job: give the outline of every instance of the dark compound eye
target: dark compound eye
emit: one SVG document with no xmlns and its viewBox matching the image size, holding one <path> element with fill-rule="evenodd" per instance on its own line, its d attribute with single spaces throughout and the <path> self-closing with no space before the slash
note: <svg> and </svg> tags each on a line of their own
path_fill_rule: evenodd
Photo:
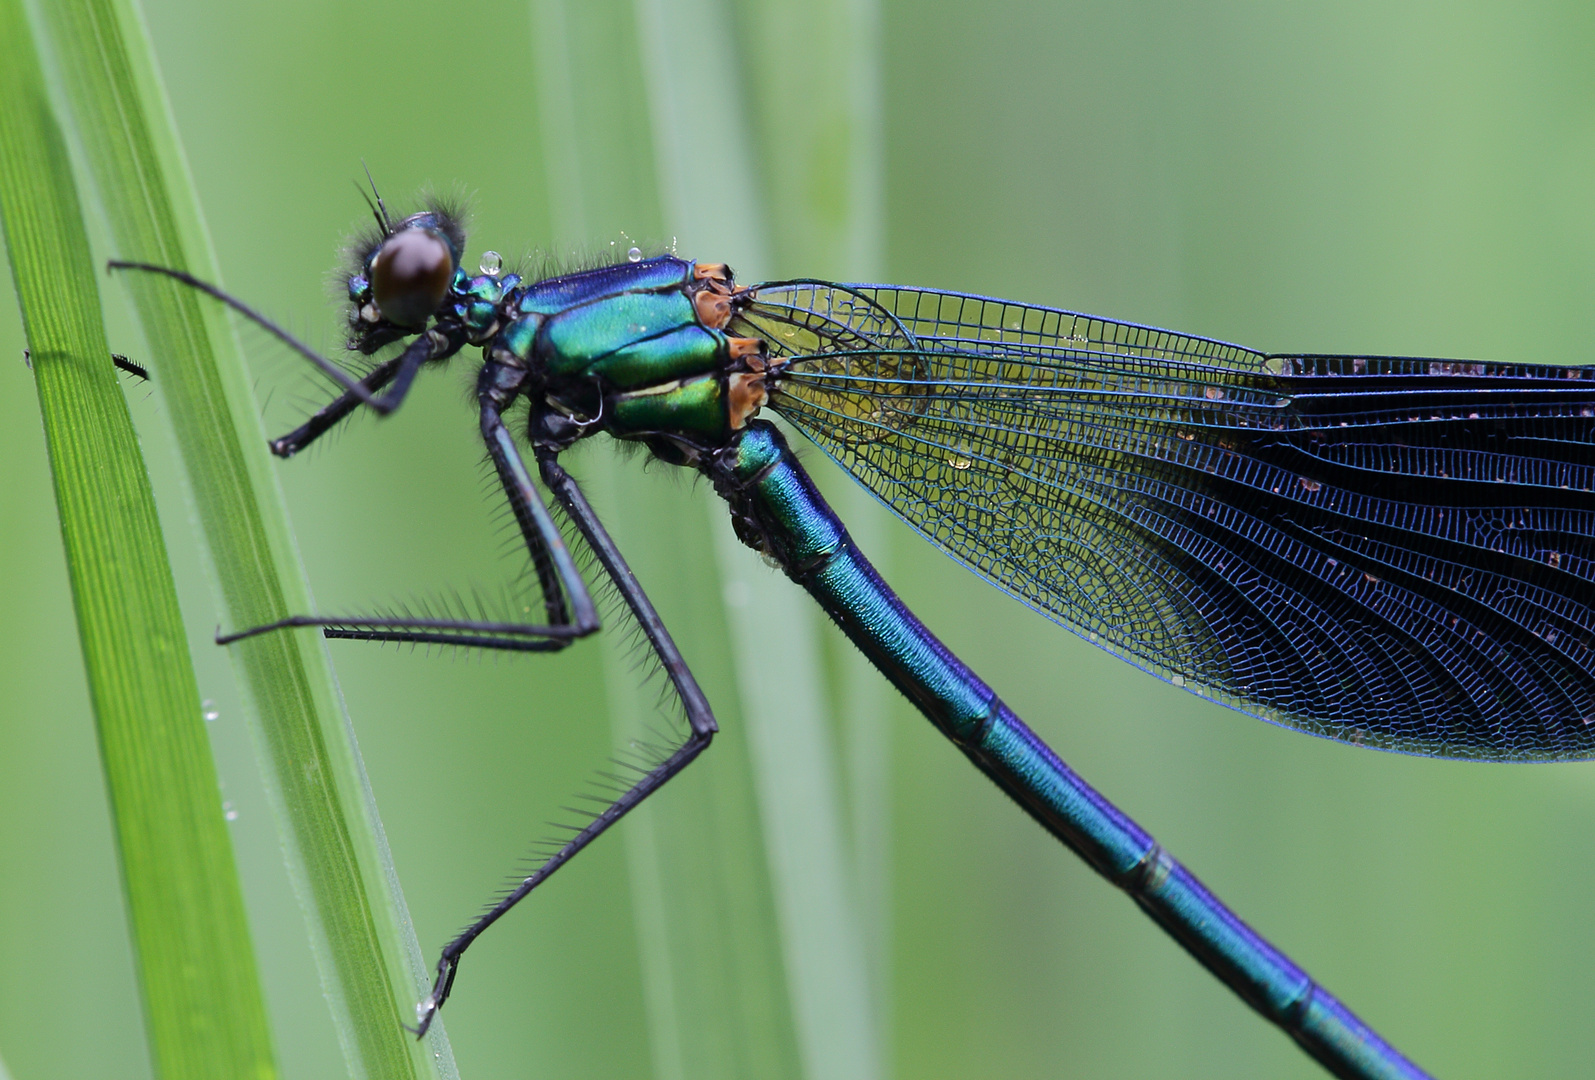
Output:
<svg viewBox="0 0 1595 1080">
<path fill-rule="evenodd" d="M 454 265 L 448 244 L 436 229 L 408 228 L 395 233 L 384 241 L 371 264 L 370 277 L 374 302 L 383 316 L 392 323 L 405 327 L 420 327 L 440 306 L 454 274 Z"/>
</svg>

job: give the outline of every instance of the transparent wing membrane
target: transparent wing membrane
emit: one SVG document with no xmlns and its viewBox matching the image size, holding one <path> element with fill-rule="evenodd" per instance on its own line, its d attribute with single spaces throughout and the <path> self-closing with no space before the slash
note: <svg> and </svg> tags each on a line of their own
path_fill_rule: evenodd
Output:
<svg viewBox="0 0 1595 1080">
<path fill-rule="evenodd" d="M 1595 370 L 1405 358 L 1264 354 L 1225 343 L 1062 311 L 926 290 L 797 282 L 762 286 L 731 332 L 760 336 L 791 363 L 772 391 L 772 404 L 935 544 L 1027 603 L 1105 648 L 1187 689 L 1263 718 L 1334 739 L 1415 753 L 1496 759 L 1575 759 L 1595 755 Z"/>
</svg>

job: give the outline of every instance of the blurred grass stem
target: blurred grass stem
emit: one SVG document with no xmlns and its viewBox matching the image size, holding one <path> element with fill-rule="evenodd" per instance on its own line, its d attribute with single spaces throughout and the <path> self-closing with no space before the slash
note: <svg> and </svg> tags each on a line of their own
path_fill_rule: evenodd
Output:
<svg viewBox="0 0 1595 1080">
<path fill-rule="evenodd" d="M 19 0 L 0 0 L 0 218 L 31 352 L 85 667 L 115 830 L 154 1075 L 165 1080 L 233 1077 L 266 1080 L 275 1076 L 267 1018 L 189 652 L 149 479 L 107 345 L 90 248 L 64 139 L 52 113 L 43 73 Z"/>
</svg>

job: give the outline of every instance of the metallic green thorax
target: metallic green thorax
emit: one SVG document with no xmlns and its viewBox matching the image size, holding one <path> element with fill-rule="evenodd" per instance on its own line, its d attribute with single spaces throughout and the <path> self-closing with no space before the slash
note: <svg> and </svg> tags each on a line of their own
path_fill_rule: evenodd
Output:
<svg viewBox="0 0 1595 1080">
<path fill-rule="evenodd" d="M 518 274 L 487 273 L 472 277 L 457 269 L 443 309 L 463 326 L 467 342 L 479 345 L 492 365 L 527 373 L 522 387 L 534 400 L 534 413 L 564 418 L 566 432 L 579 436 L 602 430 L 617 437 L 644 440 L 665 458 L 685 464 L 729 439 L 763 405 L 766 364 L 762 342 L 728 336 L 724 328 L 747 293 L 737 294 L 726 267 L 664 256 L 524 284 Z M 367 276 L 358 273 L 350 278 L 350 297 L 358 309 L 368 302 Z"/>
<path fill-rule="evenodd" d="M 545 379 L 545 400 L 580 425 L 595 424 L 616 436 L 668 443 L 665 457 L 680 458 L 671 451 L 719 444 L 747 421 L 747 410 L 737 408 L 737 375 L 752 372 L 742 349 L 722 329 L 729 316 L 730 279 L 722 268 L 703 266 L 668 256 L 538 282 L 514 300 L 515 317 L 505 328 L 489 355 L 503 363 L 524 366 Z"/>
</svg>

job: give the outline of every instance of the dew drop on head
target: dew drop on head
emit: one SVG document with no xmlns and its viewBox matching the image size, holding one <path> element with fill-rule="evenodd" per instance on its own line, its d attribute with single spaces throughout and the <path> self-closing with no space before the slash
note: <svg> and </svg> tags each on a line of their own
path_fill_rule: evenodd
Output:
<svg viewBox="0 0 1595 1080">
<path fill-rule="evenodd" d="M 485 275 L 496 275 L 502 267 L 502 257 L 495 251 L 489 250 L 482 253 L 479 265 L 480 272 Z"/>
<path fill-rule="evenodd" d="M 628 261 L 634 263 L 641 261 L 642 255 L 640 248 L 634 246 L 628 249 L 627 255 Z"/>
</svg>

